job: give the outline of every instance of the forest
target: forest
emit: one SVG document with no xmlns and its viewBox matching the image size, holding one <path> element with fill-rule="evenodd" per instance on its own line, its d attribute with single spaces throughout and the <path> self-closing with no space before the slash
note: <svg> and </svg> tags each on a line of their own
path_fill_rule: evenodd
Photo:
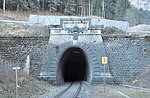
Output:
<svg viewBox="0 0 150 98">
<path fill-rule="evenodd" d="M 21 11 L 43 11 L 54 12 L 52 13 L 58 12 L 64 15 L 71 15 L 84 16 L 91 15 L 98 16 L 103 18 L 116 20 L 123 21 L 127 21 L 129 22 L 131 26 L 141 24 L 150 24 L 150 12 L 146 10 L 136 8 L 130 4 L 129 0 L 0 0 L 0 8 L 3 9 L 3 1 L 5 1 L 5 8 L 6 10 Z"/>
</svg>

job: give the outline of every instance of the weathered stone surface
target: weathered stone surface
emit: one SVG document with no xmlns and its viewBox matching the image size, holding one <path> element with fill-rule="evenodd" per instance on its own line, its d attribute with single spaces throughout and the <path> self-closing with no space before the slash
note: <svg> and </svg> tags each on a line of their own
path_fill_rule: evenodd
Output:
<svg viewBox="0 0 150 98">
<path fill-rule="evenodd" d="M 104 44 L 107 54 L 107 55 L 109 58 L 109 66 L 111 73 L 116 80 L 123 82 L 127 82 L 132 80 L 145 68 L 150 64 L 150 53 L 148 52 L 150 48 L 150 41 L 146 41 L 144 38 L 136 37 L 138 38 L 132 37 L 125 38 L 123 37 L 121 38 L 111 38 L 105 39 L 104 37 Z"/>
<path fill-rule="evenodd" d="M 48 42 L 49 38 L 26 37 L 0 37 L 0 53 L 2 57 L 3 58 L 9 60 L 9 61 L 18 62 L 22 68 L 24 63 L 25 65 L 25 61 L 28 54 L 30 55 L 31 61 L 31 67 L 30 74 L 34 76 L 35 76 L 39 75 L 40 71 L 56 70 L 57 69 L 56 64 L 58 61 L 58 57 L 56 56 L 62 55 L 64 51 L 70 47 L 74 46 L 81 47 L 86 53 L 91 61 L 91 62 L 95 67 L 95 72 L 97 73 L 93 73 L 93 78 L 98 76 L 94 76 L 94 74 L 98 75 L 97 71 L 100 69 L 101 72 L 103 72 L 103 67 L 104 66 L 100 65 L 101 61 L 101 57 L 105 51 L 101 47 L 103 44 L 99 43 L 100 39 L 96 36 L 90 37 L 91 36 L 83 36 L 79 37 L 79 44 L 75 45 L 73 45 L 71 41 L 72 37 L 73 36 L 63 35 L 65 36 L 60 35 L 62 36 L 54 36 L 52 40 L 51 41 L 52 44 L 48 44 Z M 107 38 L 103 38 L 105 50 L 106 50 L 106 56 L 108 56 L 108 63 L 109 69 L 113 77 L 114 78 L 118 81 L 124 82 L 129 81 L 133 79 L 145 68 L 149 65 L 150 65 L 150 42 L 148 39 L 148 37 L 144 38 L 136 37 L 111 37 L 107 36 Z M 56 78 L 55 73 L 52 72 L 50 78 L 54 80 L 56 80 Z M 41 65 L 45 65 L 49 63 L 51 67 L 46 67 L 45 69 L 41 68 Z M 96 54 L 94 55 L 93 54 L 92 50 L 96 50 Z M 94 62 L 95 58 L 93 57 L 97 56 L 97 62 Z M 46 52 L 46 47 L 48 51 L 49 50 L 53 50 L 52 51 Z M 84 37 L 84 40 L 80 40 L 83 38 L 81 37 Z M 68 41 L 66 43 L 66 37 Z M 57 46 L 59 46 L 59 50 L 58 48 Z M 58 50 L 57 52 L 55 51 Z"/>
<path fill-rule="evenodd" d="M 39 73 L 40 68 L 42 60 L 42 57 L 44 53 L 48 42 L 48 38 L 42 37 L 0 37 L 0 55 L 1 55 L 3 59 L 7 59 L 9 61 L 14 62 L 20 66 L 22 68 L 24 68 L 24 66 L 26 62 L 27 55 L 30 55 L 30 61 L 31 61 L 30 63 L 31 67 L 30 74 L 34 76 L 37 76 Z"/>
<path fill-rule="evenodd" d="M 41 72 L 41 77 L 47 77 L 52 83 L 56 84 L 60 84 L 64 82 L 64 78 L 62 74 L 62 69 L 65 69 L 61 67 L 63 65 L 59 62 L 61 62 L 61 58 L 62 56 L 65 52 L 66 51 L 71 48 L 78 48 L 82 49 L 86 57 L 88 63 L 87 66 L 88 66 L 87 73 L 87 81 L 91 83 L 99 83 L 102 79 L 103 76 L 100 75 L 103 73 L 103 65 L 101 64 L 101 60 L 102 56 L 106 56 L 106 54 L 103 43 L 100 30 L 98 31 L 87 30 L 86 32 L 79 34 L 78 39 L 77 41 L 76 39 L 76 43 L 74 43 L 73 36 L 72 34 L 66 33 L 63 30 L 59 32 L 56 31 L 58 31 L 57 29 L 53 31 L 52 30 L 51 34 L 46 52 L 43 58 L 44 58 L 42 65 Z M 109 70 L 108 65 L 106 65 L 106 73 L 110 74 Z M 63 32 L 64 34 L 61 33 Z M 43 76 L 42 75 L 43 73 Z"/>
</svg>

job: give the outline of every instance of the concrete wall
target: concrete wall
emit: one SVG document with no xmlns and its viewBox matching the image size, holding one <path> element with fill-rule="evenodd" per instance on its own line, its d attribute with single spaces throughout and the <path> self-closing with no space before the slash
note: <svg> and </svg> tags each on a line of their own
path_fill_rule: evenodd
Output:
<svg viewBox="0 0 150 98">
<path fill-rule="evenodd" d="M 71 20 L 75 18 L 79 19 L 80 18 L 85 18 L 83 19 L 90 18 L 91 20 L 91 24 L 94 25 L 104 25 L 104 27 L 115 27 L 119 29 L 120 30 L 124 31 L 124 32 L 128 30 L 129 26 L 129 23 L 125 21 L 110 20 L 106 19 L 99 19 L 87 17 L 70 16 L 50 16 L 34 15 L 30 15 L 29 19 L 29 23 L 30 25 L 39 24 L 44 26 L 47 25 L 60 25 L 60 19 L 67 18 L 67 19 L 71 19 Z"/>
</svg>

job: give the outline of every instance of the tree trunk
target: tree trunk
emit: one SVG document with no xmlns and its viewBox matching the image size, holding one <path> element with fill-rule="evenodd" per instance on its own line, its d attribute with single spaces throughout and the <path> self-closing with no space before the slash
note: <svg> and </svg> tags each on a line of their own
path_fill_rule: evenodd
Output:
<svg viewBox="0 0 150 98">
<path fill-rule="evenodd" d="M 42 10 L 44 11 L 45 4 L 45 0 L 43 0 L 42 5 Z"/>
<path fill-rule="evenodd" d="M 89 0 L 89 11 L 88 9 L 89 13 L 88 11 L 89 17 L 91 14 L 91 1 Z"/>
<path fill-rule="evenodd" d="M 20 9 L 20 4 L 18 4 L 17 7 L 17 11 L 21 10 Z"/>
<path fill-rule="evenodd" d="M 5 0 L 3 0 L 3 13 L 5 13 Z"/>
</svg>

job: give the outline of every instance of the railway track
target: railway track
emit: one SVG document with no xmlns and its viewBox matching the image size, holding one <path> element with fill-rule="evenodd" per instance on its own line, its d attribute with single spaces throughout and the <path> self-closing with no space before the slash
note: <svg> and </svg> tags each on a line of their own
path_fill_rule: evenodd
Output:
<svg viewBox="0 0 150 98">
<path fill-rule="evenodd" d="M 55 96 L 53 98 L 78 98 L 80 92 L 82 87 L 82 82 L 81 81 L 77 83 L 72 82 L 67 88 L 66 88 Z M 75 91 L 75 92 L 74 93 L 74 91 Z M 69 97 L 67 97 L 67 96 L 68 96 Z"/>
</svg>

